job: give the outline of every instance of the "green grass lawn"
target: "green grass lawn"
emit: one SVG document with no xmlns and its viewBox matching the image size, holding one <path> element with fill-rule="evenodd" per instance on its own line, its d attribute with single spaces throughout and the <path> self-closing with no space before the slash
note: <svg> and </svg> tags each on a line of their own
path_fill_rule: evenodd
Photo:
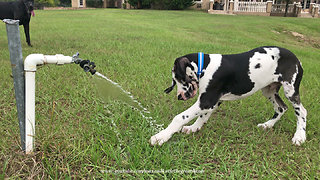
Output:
<svg viewBox="0 0 320 180">
<path fill-rule="evenodd" d="M 1 23 L 0 32 L 0 178 L 50 178 L 54 179 L 67 178 L 94 178 L 187 179 L 191 178 L 214 179 L 314 179 L 320 176 L 319 114 L 320 90 L 320 19 L 211 15 L 202 12 L 188 11 L 157 11 L 98 9 L 97 10 L 37 11 L 31 22 L 31 35 L 32 49 L 26 45 L 22 26 L 20 26 L 23 51 L 23 56 L 33 53 L 72 55 L 79 51 L 81 58 L 96 62 L 98 71 L 117 82 L 126 90 L 130 92 L 150 111 L 155 123 L 143 118 L 137 111 L 118 101 L 104 101 L 98 94 L 96 77 L 84 72 L 76 65 L 48 65 L 38 68 L 36 75 L 36 146 L 34 154 L 26 155 L 21 151 L 19 129 L 16 111 L 5 25 Z M 151 147 L 148 139 L 157 132 L 156 124 L 168 125 L 174 116 L 189 107 L 196 99 L 185 102 L 177 101 L 174 93 L 167 95 L 162 91 L 171 84 L 171 70 L 175 58 L 187 54 L 201 51 L 205 53 L 240 53 L 262 45 L 274 45 L 286 48 L 294 52 L 303 63 L 304 75 L 301 86 L 301 100 L 308 111 L 307 134 L 307 141 L 300 147 L 292 145 L 291 140 L 296 128 L 296 120 L 292 106 L 274 128 L 266 131 L 256 127 L 273 116 L 273 107 L 259 92 L 252 96 L 243 100 L 226 102 L 214 113 L 201 131 L 190 135 L 176 134 L 162 146 Z M 292 32 L 303 34 L 303 38 L 293 36 Z"/>
</svg>

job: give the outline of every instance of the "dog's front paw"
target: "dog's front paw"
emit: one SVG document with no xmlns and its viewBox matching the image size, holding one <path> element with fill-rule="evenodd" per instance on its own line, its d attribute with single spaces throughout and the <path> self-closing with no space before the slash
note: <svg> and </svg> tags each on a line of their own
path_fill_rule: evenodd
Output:
<svg viewBox="0 0 320 180">
<path fill-rule="evenodd" d="M 292 139 L 292 143 L 299 146 L 303 143 L 305 142 L 306 138 L 306 136 L 305 131 L 297 131 Z"/>
<path fill-rule="evenodd" d="M 257 126 L 264 129 L 272 128 L 274 124 L 269 122 L 268 120 L 267 122 L 258 124 Z"/>
<path fill-rule="evenodd" d="M 161 131 L 157 134 L 151 137 L 150 140 L 151 145 L 160 145 L 160 146 L 164 143 L 168 141 L 171 137 L 171 135 L 164 130 Z"/>
<path fill-rule="evenodd" d="M 184 133 L 189 134 L 192 132 L 194 133 L 200 130 L 202 128 L 198 126 L 190 125 L 192 126 L 184 126 L 181 131 Z"/>
</svg>

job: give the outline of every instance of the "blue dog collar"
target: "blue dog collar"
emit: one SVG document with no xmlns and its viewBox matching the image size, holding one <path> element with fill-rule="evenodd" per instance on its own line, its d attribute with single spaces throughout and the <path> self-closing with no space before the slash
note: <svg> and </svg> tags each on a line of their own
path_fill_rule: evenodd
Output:
<svg viewBox="0 0 320 180">
<path fill-rule="evenodd" d="M 198 69 L 197 76 L 198 74 L 198 79 L 200 79 L 200 76 L 202 73 L 204 61 L 204 54 L 201 52 L 199 52 L 198 55 Z"/>
</svg>

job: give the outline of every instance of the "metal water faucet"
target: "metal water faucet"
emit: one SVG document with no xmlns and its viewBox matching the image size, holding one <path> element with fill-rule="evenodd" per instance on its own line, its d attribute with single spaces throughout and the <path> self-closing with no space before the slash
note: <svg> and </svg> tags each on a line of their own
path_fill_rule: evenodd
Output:
<svg viewBox="0 0 320 180">
<path fill-rule="evenodd" d="M 96 72 L 96 70 L 94 68 L 96 67 L 95 63 L 90 61 L 91 60 L 83 60 L 80 58 L 79 57 L 79 52 L 78 52 L 72 56 L 72 60 L 75 64 L 79 64 L 81 68 L 83 68 L 85 72 L 90 72 L 93 76 Z"/>
</svg>

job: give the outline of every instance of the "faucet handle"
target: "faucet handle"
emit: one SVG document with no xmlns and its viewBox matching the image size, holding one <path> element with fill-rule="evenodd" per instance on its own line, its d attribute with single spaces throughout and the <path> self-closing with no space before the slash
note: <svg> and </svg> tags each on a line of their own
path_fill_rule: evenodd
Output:
<svg viewBox="0 0 320 180">
<path fill-rule="evenodd" d="M 72 56 L 72 61 L 77 64 L 78 64 L 83 60 L 79 58 L 79 52 L 78 52 Z"/>
<path fill-rule="evenodd" d="M 77 53 L 72 56 L 74 58 L 78 58 L 79 56 L 79 52 L 75 52 Z"/>
</svg>

